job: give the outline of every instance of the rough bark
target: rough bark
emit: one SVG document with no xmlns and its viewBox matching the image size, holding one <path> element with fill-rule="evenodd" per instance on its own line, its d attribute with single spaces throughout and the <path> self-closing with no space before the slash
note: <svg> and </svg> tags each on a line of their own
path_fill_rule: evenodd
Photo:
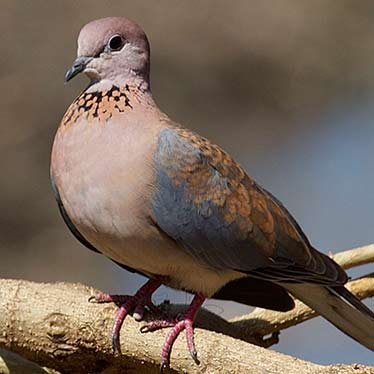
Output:
<svg viewBox="0 0 374 374">
<path fill-rule="evenodd" d="M 108 337 L 114 315 L 117 307 L 112 304 L 93 304 L 87 302 L 88 297 L 97 291 L 83 285 L 66 283 L 42 284 L 19 280 L 0 280 L 0 347 L 10 350 L 42 366 L 49 367 L 64 373 L 157 373 L 161 346 L 165 337 L 165 331 L 142 334 L 139 330 L 140 324 L 131 318 L 126 319 L 121 332 L 121 355 L 114 355 L 111 350 Z M 298 301 L 296 307 L 292 312 L 280 313 L 257 309 L 248 315 L 231 321 L 227 321 L 205 310 L 200 311 L 195 332 L 196 344 L 201 364 L 197 367 L 187 353 L 183 334 L 176 342 L 171 358 L 171 367 L 165 372 L 184 373 L 353 373 L 374 373 L 374 367 L 366 367 L 358 365 L 346 365 L 324 366 L 311 363 L 278 353 L 249 343 L 263 344 L 262 336 L 273 333 L 273 337 L 265 345 L 276 342 L 278 331 L 313 317 L 315 313 Z M 346 267 L 373 261 L 373 247 L 369 246 L 362 249 L 366 254 L 362 257 L 355 251 L 347 251 L 345 255 L 341 254 L 335 259 Z M 361 298 L 374 296 L 374 276 L 372 274 L 349 283 L 349 288 Z M 0 372 L 6 372 L 4 362 L 18 362 L 14 357 L 10 360 L 8 354 L 0 350 Z M 184 306 L 164 304 L 169 314 L 179 313 Z M 11 373 L 28 373 L 14 369 Z"/>
</svg>

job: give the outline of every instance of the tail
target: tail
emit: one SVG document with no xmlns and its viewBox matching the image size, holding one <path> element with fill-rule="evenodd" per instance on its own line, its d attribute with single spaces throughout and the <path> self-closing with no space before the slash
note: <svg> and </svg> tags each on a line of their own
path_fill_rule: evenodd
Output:
<svg viewBox="0 0 374 374">
<path fill-rule="evenodd" d="M 364 346 L 373 351 L 374 349 L 374 313 L 368 308 L 354 295 L 347 290 L 344 286 L 334 287 L 308 283 L 282 283 L 282 285 L 292 294 L 321 315 L 343 332 Z"/>
</svg>

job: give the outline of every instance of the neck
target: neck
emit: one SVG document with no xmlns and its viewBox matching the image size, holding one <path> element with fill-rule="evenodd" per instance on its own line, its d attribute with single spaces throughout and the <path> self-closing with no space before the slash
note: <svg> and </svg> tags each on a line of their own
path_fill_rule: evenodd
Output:
<svg viewBox="0 0 374 374">
<path fill-rule="evenodd" d="M 121 75 L 117 77 L 111 77 L 108 79 L 103 79 L 99 81 L 94 81 L 90 84 L 86 90 L 86 92 L 97 92 L 110 90 L 113 87 L 121 88 L 122 89 L 126 89 L 131 88 L 131 91 L 138 90 L 143 93 L 150 93 L 150 84 L 148 79 L 140 75 L 133 73 L 129 73 L 131 74 Z"/>
<path fill-rule="evenodd" d="M 64 126 L 75 122 L 83 116 L 88 120 L 97 120 L 105 122 L 110 118 L 116 115 L 125 113 L 129 110 L 134 110 L 138 105 L 152 107 L 154 104 L 149 87 L 149 83 L 140 77 L 132 77 L 132 79 L 118 81 L 112 80 L 102 80 L 97 82 L 91 83 L 88 87 L 70 106 L 62 121 Z"/>
</svg>

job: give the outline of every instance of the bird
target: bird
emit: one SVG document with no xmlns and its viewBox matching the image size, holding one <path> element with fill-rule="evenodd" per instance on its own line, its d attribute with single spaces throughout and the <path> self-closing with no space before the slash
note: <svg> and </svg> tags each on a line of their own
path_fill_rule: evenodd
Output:
<svg viewBox="0 0 374 374">
<path fill-rule="evenodd" d="M 181 316 L 173 320 L 163 316 L 152 319 L 142 330 L 149 331 L 170 327 L 161 351 L 161 367 L 168 365 L 173 344 L 181 332 L 185 331 L 188 350 L 195 362 L 199 362 L 194 342 L 193 323 L 200 308 L 207 298 L 230 300 L 253 306 L 279 311 L 288 311 L 294 308 L 294 297 L 301 300 L 346 334 L 370 350 L 374 350 L 374 313 L 344 286 L 348 280 L 346 272 L 328 256 L 314 248 L 295 219 L 277 198 L 253 180 L 238 162 L 219 146 L 169 118 L 154 102 L 150 84 L 150 47 L 146 34 L 140 26 L 125 17 L 109 17 L 92 21 L 82 28 L 78 37 L 77 57 L 65 76 L 66 83 L 82 72 L 89 78 L 89 85 L 71 104 L 58 127 L 52 147 L 50 176 L 59 209 L 69 229 L 84 246 L 107 257 L 125 269 L 145 276 L 149 280 L 133 295 L 114 295 L 98 293 L 90 299 L 97 302 L 116 302 L 120 304 L 111 332 L 113 350 L 120 352 L 119 334 L 125 317 L 133 312 L 136 319 L 141 320 L 146 308 L 157 309 L 152 300 L 152 294 L 162 285 L 194 294 L 192 302 Z"/>
</svg>

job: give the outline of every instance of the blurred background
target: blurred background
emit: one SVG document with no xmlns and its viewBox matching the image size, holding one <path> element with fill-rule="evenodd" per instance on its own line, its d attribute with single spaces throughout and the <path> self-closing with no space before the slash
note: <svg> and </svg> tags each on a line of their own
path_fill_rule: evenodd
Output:
<svg viewBox="0 0 374 374">
<path fill-rule="evenodd" d="M 60 218 L 49 181 L 49 157 L 55 131 L 66 108 L 87 83 L 83 76 L 64 86 L 63 75 L 75 57 L 77 35 L 81 27 L 90 20 L 106 16 L 125 15 L 143 26 L 149 37 L 152 49 L 152 91 L 160 107 L 174 119 L 212 139 L 235 156 L 253 178 L 272 192 L 289 208 L 317 248 L 326 251 L 337 251 L 374 242 L 374 200 L 374 2 L 349 0 L 333 1 L 285 0 L 281 1 L 241 0 L 230 2 L 221 0 L 157 1 L 41 1 L 2 0 L 0 4 L 0 84 L 2 93 L 0 103 L 0 193 L 0 249 L 0 276 L 41 281 L 77 281 L 111 292 L 133 293 L 144 280 L 119 268 L 107 259 L 84 248 L 74 239 Z M 374 355 L 345 336 L 319 317 L 283 332 L 280 343 L 272 349 L 319 363 L 352 362 L 374 364 Z M 249 307 L 210 300 L 205 305 L 212 311 L 226 317 L 248 313 Z M 189 294 L 164 288 L 156 293 L 156 301 L 188 302 Z"/>
</svg>

